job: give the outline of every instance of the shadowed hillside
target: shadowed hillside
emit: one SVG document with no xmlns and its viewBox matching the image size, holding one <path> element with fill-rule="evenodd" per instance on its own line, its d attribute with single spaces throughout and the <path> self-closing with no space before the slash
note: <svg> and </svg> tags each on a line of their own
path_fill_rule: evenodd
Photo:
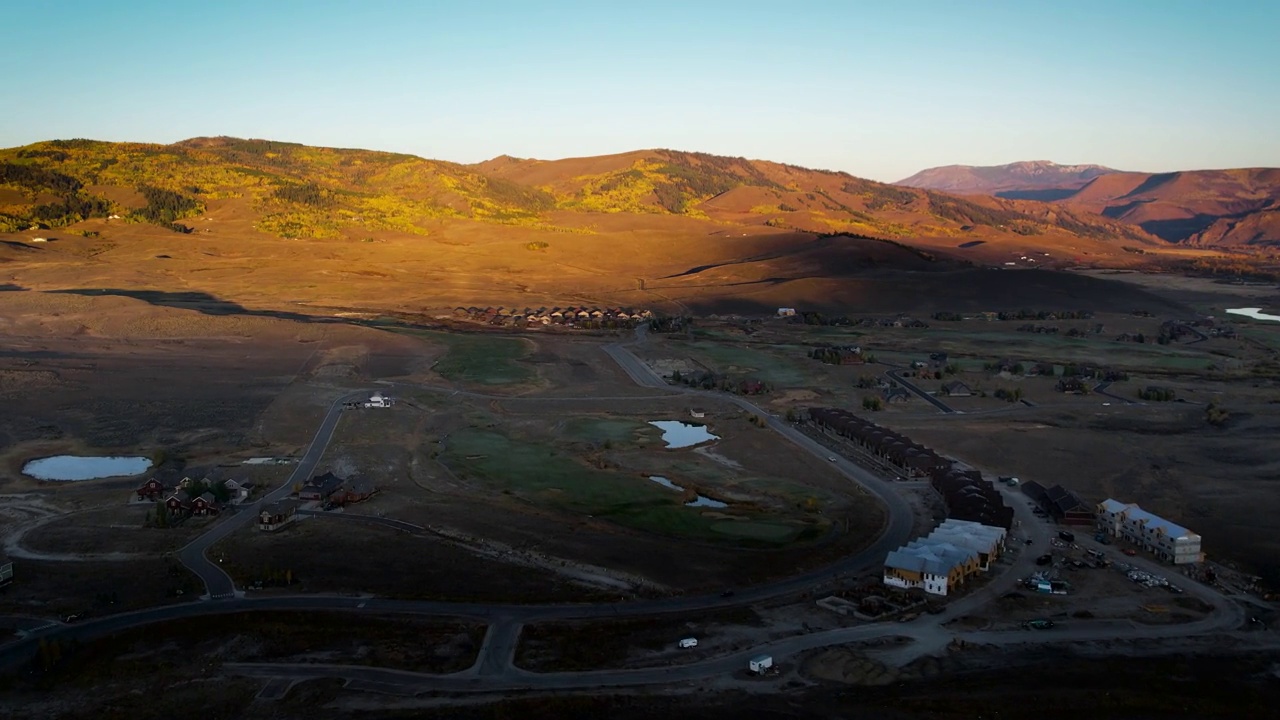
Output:
<svg viewBox="0 0 1280 720">
<path fill-rule="evenodd" d="M 1203 246 L 1236 247 L 1280 244 L 1280 169 L 1255 168 L 1251 169 L 1194 171 L 1156 174 L 1122 173 L 1099 178 L 1064 200 L 1067 205 L 1140 226 L 1149 233 L 1170 241 Z"/>
</svg>

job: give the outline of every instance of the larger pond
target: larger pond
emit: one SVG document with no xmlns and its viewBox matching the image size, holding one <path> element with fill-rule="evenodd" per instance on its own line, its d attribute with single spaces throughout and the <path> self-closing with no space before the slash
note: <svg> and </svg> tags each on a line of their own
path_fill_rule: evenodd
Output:
<svg viewBox="0 0 1280 720">
<path fill-rule="evenodd" d="M 663 430 L 662 438 L 669 449 L 688 447 L 713 440 L 719 439 L 719 437 L 709 432 L 706 426 L 701 424 L 688 423 L 680 421 L 652 421 L 648 423 Z"/>
<path fill-rule="evenodd" d="M 22 470 L 24 474 L 40 480 L 57 481 L 78 481 L 114 477 L 131 476 L 141 474 L 150 468 L 152 464 L 148 458 L 115 456 L 109 457 L 88 457 L 63 455 L 35 459 L 25 464 Z"/>
<path fill-rule="evenodd" d="M 1277 315 L 1261 312 L 1261 308 L 1255 307 L 1247 308 L 1225 309 L 1225 313 L 1245 316 L 1259 320 L 1280 321 L 1280 315 Z"/>
</svg>

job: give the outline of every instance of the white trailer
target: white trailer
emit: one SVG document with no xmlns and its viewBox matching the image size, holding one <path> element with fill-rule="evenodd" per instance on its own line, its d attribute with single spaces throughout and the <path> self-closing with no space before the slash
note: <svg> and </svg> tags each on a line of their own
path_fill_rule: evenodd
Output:
<svg viewBox="0 0 1280 720">
<path fill-rule="evenodd" d="M 769 669 L 773 667 L 773 660 L 771 656 L 767 655 L 760 655 L 750 659 L 748 665 L 749 671 L 756 674 L 762 674 Z"/>
</svg>

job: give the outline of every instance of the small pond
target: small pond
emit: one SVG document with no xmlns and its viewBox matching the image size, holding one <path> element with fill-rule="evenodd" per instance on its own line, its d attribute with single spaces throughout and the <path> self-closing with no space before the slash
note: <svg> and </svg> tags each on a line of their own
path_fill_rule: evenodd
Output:
<svg viewBox="0 0 1280 720">
<path fill-rule="evenodd" d="M 696 495 L 695 500 L 685 503 L 686 507 L 699 507 L 724 508 L 728 507 L 727 503 L 700 495 Z M 674 483 L 667 478 L 662 476 L 649 476 L 650 480 L 673 490 L 683 492 L 684 488 Z"/>
<path fill-rule="evenodd" d="M 87 457 L 63 455 L 36 459 L 25 464 L 21 472 L 36 479 L 54 481 L 78 481 L 114 477 L 138 475 L 149 469 L 153 465 L 147 457 Z"/>
<path fill-rule="evenodd" d="M 688 423 L 680 421 L 652 421 L 648 423 L 663 430 L 663 439 L 669 449 L 688 447 L 720 438 L 707 430 L 707 426 L 700 424 Z"/>
<path fill-rule="evenodd" d="M 1259 320 L 1280 321 L 1280 315 L 1277 315 L 1261 312 L 1261 308 L 1255 307 L 1250 308 L 1244 308 L 1226 309 L 1225 313 L 1245 316 Z"/>
</svg>

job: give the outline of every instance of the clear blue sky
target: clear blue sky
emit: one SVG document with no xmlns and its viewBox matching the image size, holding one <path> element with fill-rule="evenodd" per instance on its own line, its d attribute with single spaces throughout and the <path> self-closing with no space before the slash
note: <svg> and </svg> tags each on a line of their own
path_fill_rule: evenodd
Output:
<svg viewBox="0 0 1280 720">
<path fill-rule="evenodd" d="M 317 0 L 74 2 L 2 0 L 1 9 L 0 147 L 70 136 L 165 143 L 200 135 L 228 135 L 406 152 L 469 163 L 504 153 L 524 157 L 557 158 L 663 147 L 769 159 L 892 181 L 929 166 L 1039 159 L 1147 170 L 1280 165 L 1280 1 L 1208 0 L 816 2 L 552 2 Z"/>
</svg>

